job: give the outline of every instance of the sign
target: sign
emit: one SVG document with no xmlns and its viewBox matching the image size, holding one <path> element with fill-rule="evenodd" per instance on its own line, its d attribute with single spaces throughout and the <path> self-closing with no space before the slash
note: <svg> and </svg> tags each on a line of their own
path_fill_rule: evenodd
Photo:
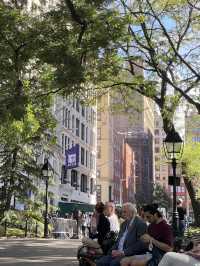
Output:
<svg viewBox="0 0 200 266">
<path fill-rule="evenodd" d="M 173 186 L 174 182 L 174 176 L 169 176 L 168 179 L 168 185 L 169 185 Z M 176 186 L 180 186 L 180 177 L 176 177 Z"/>
<path fill-rule="evenodd" d="M 66 165 L 65 163 L 66 169 L 68 169 L 77 168 L 79 165 L 79 144 L 77 144 L 70 149 L 66 150 L 65 155 L 66 153 Z"/>
</svg>

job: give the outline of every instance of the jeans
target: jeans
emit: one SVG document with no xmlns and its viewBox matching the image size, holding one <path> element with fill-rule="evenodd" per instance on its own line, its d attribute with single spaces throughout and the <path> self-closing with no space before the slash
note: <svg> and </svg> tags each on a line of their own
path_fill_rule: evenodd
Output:
<svg viewBox="0 0 200 266">
<path fill-rule="evenodd" d="M 114 258 L 110 255 L 106 255 L 108 256 L 104 256 L 101 258 L 96 262 L 96 266 L 120 266 L 120 262 L 123 257 L 118 257 Z"/>
</svg>

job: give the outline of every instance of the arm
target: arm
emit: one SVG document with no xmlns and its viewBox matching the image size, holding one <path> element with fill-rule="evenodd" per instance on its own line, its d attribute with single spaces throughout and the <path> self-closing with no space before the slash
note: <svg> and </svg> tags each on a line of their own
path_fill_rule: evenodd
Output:
<svg viewBox="0 0 200 266">
<path fill-rule="evenodd" d="M 134 255 L 141 254 L 141 252 L 146 251 L 148 247 L 148 245 L 141 240 L 140 237 L 146 233 L 147 231 L 147 227 L 146 223 L 141 223 L 137 226 L 136 231 L 137 229 L 137 240 L 134 244 L 129 246 L 128 248 L 124 249 L 124 254 L 125 256 L 129 256 Z"/>
<path fill-rule="evenodd" d="M 151 243 L 160 249 L 166 252 L 168 252 L 172 251 L 172 247 L 167 244 L 161 242 L 151 237 L 150 242 L 151 240 Z"/>
</svg>

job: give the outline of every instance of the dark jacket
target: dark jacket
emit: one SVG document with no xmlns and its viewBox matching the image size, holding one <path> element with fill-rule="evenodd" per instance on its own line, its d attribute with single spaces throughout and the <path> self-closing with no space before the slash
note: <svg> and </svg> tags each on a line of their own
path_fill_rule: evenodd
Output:
<svg viewBox="0 0 200 266">
<path fill-rule="evenodd" d="M 110 231 L 110 223 L 108 219 L 108 217 L 107 219 L 103 213 L 99 215 L 98 223 L 97 228 L 98 235 L 97 233 L 97 235 L 98 242 L 101 246 L 103 240 L 104 240 L 106 236 Z"/>
<path fill-rule="evenodd" d="M 137 216 L 136 216 L 132 224 L 128 229 L 128 232 L 125 239 L 123 249 L 125 256 L 130 256 L 139 254 L 143 254 L 147 251 L 148 245 L 143 242 L 139 238 L 147 232 L 147 227 L 146 223 Z M 115 245 L 112 248 L 112 250 L 114 250 L 118 249 L 119 242 L 125 231 L 127 226 L 128 221 L 126 221 L 122 223 L 119 234 L 118 238 Z"/>
</svg>

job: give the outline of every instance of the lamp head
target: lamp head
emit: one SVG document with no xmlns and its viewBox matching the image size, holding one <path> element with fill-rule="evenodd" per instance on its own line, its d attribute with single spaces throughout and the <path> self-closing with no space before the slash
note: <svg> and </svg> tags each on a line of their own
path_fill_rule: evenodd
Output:
<svg viewBox="0 0 200 266">
<path fill-rule="evenodd" d="M 164 141 L 163 142 L 164 149 L 165 155 L 168 161 L 169 160 L 176 159 L 180 159 L 182 155 L 183 151 L 183 141 L 178 133 L 173 128 L 167 135 Z"/>
</svg>

